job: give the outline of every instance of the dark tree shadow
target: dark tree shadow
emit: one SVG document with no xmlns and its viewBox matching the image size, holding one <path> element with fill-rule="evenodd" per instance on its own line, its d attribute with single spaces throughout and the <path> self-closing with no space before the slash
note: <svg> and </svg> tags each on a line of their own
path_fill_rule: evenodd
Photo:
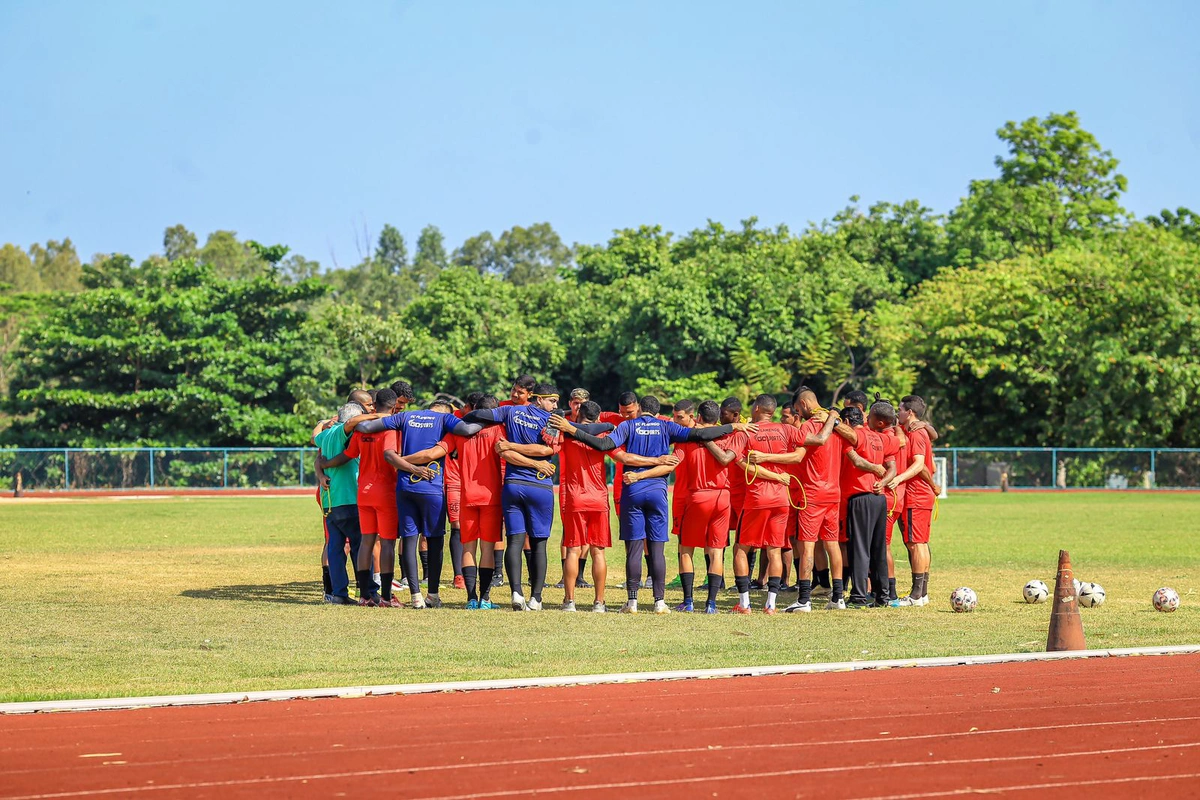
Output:
<svg viewBox="0 0 1200 800">
<path fill-rule="evenodd" d="M 219 586 L 202 589 L 188 589 L 179 594 L 184 597 L 211 600 L 313 605 L 323 603 L 322 589 L 320 581 L 297 581 L 283 584 L 260 584 Z"/>
</svg>

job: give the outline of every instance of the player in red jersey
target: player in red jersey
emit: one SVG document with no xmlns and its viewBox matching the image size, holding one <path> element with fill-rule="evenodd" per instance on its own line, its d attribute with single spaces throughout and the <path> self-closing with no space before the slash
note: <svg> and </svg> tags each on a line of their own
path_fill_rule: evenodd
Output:
<svg viewBox="0 0 1200 800">
<path fill-rule="evenodd" d="M 605 454 L 569 437 L 564 437 L 560 454 L 560 504 L 564 546 L 566 553 L 564 561 L 564 611 L 575 611 L 575 592 L 583 565 L 590 552 L 595 593 L 592 612 L 606 613 L 605 590 L 607 570 L 605 549 L 611 546 L 610 512 L 606 476 Z M 575 426 L 586 426 L 597 421 L 601 412 L 598 404 L 587 400 L 574 405 L 568 418 Z M 604 428 L 612 429 L 611 423 Z"/>
<path fill-rule="evenodd" d="M 713 571 L 713 565 L 719 563 L 724 549 L 728 544 L 730 506 L 728 489 L 729 471 L 726 464 L 716 459 L 713 450 L 721 451 L 723 439 L 713 443 L 682 442 L 675 445 L 675 453 L 681 459 L 676 471 L 675 491 L 686 495 L 674 532 L 679 536 L 679 569 L 684 601 L 674 610 L 684 612 L 694 611 L 694 549 L 704 549 L 708 574 L 706 613 L 717 614 L 716 600 L 723 583 L 722 573 Z M 696 409 L 695 427 L 710 427 L 717 424 L 720 416 L 719 406 L 713 401 L 703 401 Z M 745 433 L 734 433 L 730 437 L 742 437 L 729 447 L 737 453 L 744 452 Z M 686 478 L 679 478 L 681 470 Z"/>
<path fill-rule="evenodd" d="M 795 427 L 771 421 L 778 405 L 773 395 L 760 394 L 755 400 L 751 410 L 751 422 L 758 426 L 757 431 L 748 434 L 747 456 L 735 463 L 743 472 L 746 489 L 738 542 L 735 552 L 735 580 L 740 598 L 734 613 L 750 613 L 750 575 L 747 553 L 752 548 L 761 548 L 767 561 L 768 593 L 764 612 L 774 615 L 782 576 L 781 552 L 786 539 L 790 504 L 788 488 L 790 477 L 783 468 L 760 456 L 794 453 L 803 447 L 804 439 Z"/>
<path fill-rule="evenodd" d="M 496 451 L 497 444 L 503 441 L 503 427 L 491 425 L 473 437 L 462 437 L 450 434 L 433 447 L 413 454 L 408 459 L 414 463 L 427 463 L 443 457 L 456 456 L 461 477 L 460 518 L 463 547 L 463 576 L 468 598 L 467 609 L 495 609 L 490 599 L 495 561 L 496 544 L 502 540 L 502 492 L 503 476 L 500 457 Z M 471 393 L 471 409 L 491 410 L 499 406 L 495 396 Z"/>
<path fill-rule="evenodd" d="M 921 420 L 926 410 L 926 404 L 918 395 L 908 395 L 901 400 L 898 415 L 899 424 L 906 428 L 911 460 L 908 468 L 886 483 L 890 488 L 906 487 L 900 528 L 909 554 L 913 586 L 908 596 L 895 602 L 896 606 L 922 606 L 928 604 L 928 578 L 930 565 L 929 542 L 933 508 L 941 489 L 935 478 L 936 471 L 928 425 Z"/>
<path fill-rule="evenodd" d="M 883 495 L 883 487 L 895 474 L 896 441 L 881 436 L 866 426 L 862 413 L 853 407 L 844 408 L 842 415 L 845 425 L 837 426 L 838 433 L 853 445 L 847 451 L 841 475 L 842 493 L 847 499 L 844 513 L 845 533 L 851 553 L 852 586 L 847 608 L 864 608 L 888 605 L 886 541 L 887 502 Z M 882 413 L 889 411 L 894 414 L 889 403 L 875 403 Z M 868 578 L 875 594 L 873 598 L 868 594 Z"/>
<path fill-rule="evenodd" d="M 811 610 L 812 571 L 816 542 L 821 541 L 833 574 L 832 597 L 826 609 L 844 609 L 841 553 L 839 545 L 839 479 L 845 445 L 843 439 L 830 436 L 837 421 L 836 413 L 827 412 L 819 406 L 814 392 L 803 386 L 795 392 L 793 404 L 803 422 L 798 429 L 804 447 L 784 454 L 758 453 L 756 460 L 778 464 L 793 474 L 796 493 L 792 498 L 799 504 L 795 520 L 798 542 L 795 546 L 801 557 L 797 570 L 799 595 L 796 602 L 785 608 L 787 612 L 807 612 Z"/>
<path fill-rule="evenodd" d="M 357 576 L 360 586 L 373 586 L 371 574 L 371 556 L 377 538 L 380 543 L 380 596 L 369 595 L 361 601 L 362 605 L 383 605 L 397 607 L 401 605 L 392 595 L 395 559 L 395 545 L 398 534 L 398 515 L 395 498 L 397 470 L 427 479 L 433 477 L 430 469 L 411 464 L 399 455 L 398 435 L 393 429 L 377 433 L 354 433 L 344 453 L 326 462 L 326 468 L 339 466 L 354 458 L 359 458 L 358 505 L 362 538 L 357 566 Z M 394 413 L 398 403 L 395 393 L 388 388 L 377 391 L 375 406 L 381 413 Z"/>
<path fill-rule="evenodd" d="M 568 397 L 568 412 L 565 417 L 574 424 L 580 422 L 579 410 L 582 405 L 590 400 L 590 392 L 584 388 L 578 387 L 572 389 Z M 587 548 L 584 548 L 577 563 L 576 576 L 574 588 L 592 588 L 592 584 L 586 581 Z M 565 588 L 565 579 L 567 568 L 568 549 L 564 537 L 564 542 L 561 547 L 562 568 L 564 577 L 554 586 L 561 589 Z M 562 479 L 560 474 L 559 490 L 561 510 L 564 499 Z M 605 490 L 607 507 L 607 487 Z M 618 424 L 610 420 L 610 424 Z"/>
</svg>

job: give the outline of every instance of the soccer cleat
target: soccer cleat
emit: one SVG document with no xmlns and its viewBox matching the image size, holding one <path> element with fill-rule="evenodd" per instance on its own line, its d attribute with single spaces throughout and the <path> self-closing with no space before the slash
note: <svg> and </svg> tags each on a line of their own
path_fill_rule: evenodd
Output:
<svg viewBox="0 0 1200 800">
<path fill-rule="evenodd" d="M 682 581 L 681 576 L 677 574 L 669 583 L 668 581 L 666 588 L 670 589 L 677 588 L 682 588 Z"/>
<path fill-rule="evenodd" d="M 747 606 L 743 606 L 738 603 L 731 609 L 731 613 L 736 614 L 743 615 L 747 615 L 751 614 L 751 609 Z"/>
<path fill-rule="evenodd" d="M 827 602 L 825 609 L 828 610 L 846 610 L 845 599 L 832 600 L 832 599 Z"/>
<path fill-rule="evenodd" d="M 674 609 L 674 611 L 687 613 L 694 612 L 694 601 L 688 600 L 677 605 Z"/>
<path fill-rule="evenodd" d="M 813 585 L 811 592 L 813 597 L 828 597 L 831 592 L 830 588 L 821 586 Z"/>
<path fill-rule="evenodd" d="M 334 595 L 326 592 L 323 596 L 323 603 L 328 604 L 335 604 Z"/>
<path fill-rule="evenodd" d="M 461 575 L 455 575 L 453 582 L 453 588 L 465 590 L 466 586 L 464 577 Z"/>
<path fill-rule="evenodd" d="M 555 584 L 554 584 L 552 588 L 557 589 L 565 589 L 565 582 L 561 579 Z"/>
<path fill-rule="evenodd" d="M 776 615 L 778 610 L 773 606 L 768 606 L 763 608 L 763 613 L 767 615 Z"/>
<path fill-rule="evenodd" d="M 620 608 L 619 613 L 626 614 L 637 614 L 638 610 L 636 606 L 630 602 L 628 602 Z"/>
<path fill-rule="evenodd" d="M 542 611 L 542 601 L 535 598 L 530 598 L 526 603 L 526 611 Z"/>
<path fill-rule="evenodd" d="M 718 611 L 716 601 L 707 602 L 705 608 L 705 614 L 715 614 L 719 613 Z"/>
<path fill-rule="evenodd" d="M 503 586 L 504 578 L 502 573 L 500 570 L 496 570 L 493 575 L 491 583 L 491 588 L 498 588 Z"/>
<path fill-rule="evenodd" d="M 480 600 L 478 606 L 479 609 L 484 610 L 493 610 L 498 607 L 489 600 Z"/>
<path fill-rule="evenodd" d="M 472 599 L 467 601 L 466 608 L 468 610 L 478 610 L 480 607 L 479 600 Z"/>
<path fill-rule="evenodd" d="M 889 602 L 888 605 L 893 608 L 918 606 L 919 601 L 911 596 L 907 596 Z"/>
<path fill-rule="evenodd" d="M 431 594 L 426 596 L 425 601 L 425 608 L 441 608 L 443 605 L 439 595 L 437 594 Z"/>
<path fill-rule="evenodd" d="M 641 585 L 641 588 L 646 589 L 653 589 L 653 580 L 651 576 L 647 576 Z"/>
<path fill-rule="evenodd" d="M 929 602 L 929 596 L 925 595 L 920 598 L 913 604 L 919 606 L 926 606 Z"/>
<path fill-rule="evenodd" d="M 576 612 L 576 605 L 574 601 L 565 601 L 562 605 L 561 610 L 564 612 Z"/>
<path fill-rule="evenodd" d="M 592 613 L 607 613 L 607 608 L 605 603 L 601 602 L 598 602 L 593 604 Z"/>
<path fill-rule="evenodd" d="M 331 604 L 336 605 L 356 605 L 356 602 L 345 595 L 331 595 L 331 600 L 327 601 Z"/>
<path fill-rule="evenodd" d="M 526 611 L 527 607 L 526 602 L 522 595 L 516 592 L 514 592 L 512 596 L 512 607 L 513 611 Z"/>
<path fill-rule="evenodd" d="M 751 581 L 750 586 L 750 590 L 755 591 L 759 590 L 763 590 L 765 587 L 761 581 L 756 579 Z"/>
<path fill-rule="evenodd" d="M 575 583 L 575 588 L 589 589 L 594 588 L 593 585 L 586 581 L 583 577 L 578 577 Z"/>
<path fill-rule="evenodd" d="M 666 604 L 665 600 L 656 600 L 654 606 L 653 613 L 660 615 L 670 614 L 671 610 Z"/>
<path fill-rule="evenodd" d="M 411 594 L 411 605 L 413 609 L 426 609 L 425 599 L 419 593 Z"/>
<path fill-rule="evenodd" d="M 404 608 L 405 604 L 398 599 L 398 598 L 394 596 L 386 601 L 381 602 L 381 607 L 400 608 Z"/>
<path fill-rule="evenodd" d="M 799 603 L 798 601 L 792 603 L 784 609 L 784 613 L 790 613 L 801 612 L 806 613 L 811 612 L 812 609 L 811 602 Z"/>
<path fill-rule="evenodd" d="M 378 607 L 380 604 L 380 599 L 378 596 L 372 595 L 359 600 L 358 605 L 364 607 Z"/>
</svg>

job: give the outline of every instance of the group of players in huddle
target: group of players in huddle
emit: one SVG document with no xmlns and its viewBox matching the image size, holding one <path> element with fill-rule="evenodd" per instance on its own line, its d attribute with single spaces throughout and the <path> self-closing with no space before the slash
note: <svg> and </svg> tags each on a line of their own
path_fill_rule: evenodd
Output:
<svg viewBox="0 0 1200 800">
<path fill-rule="evenodd" d="M 314 429 L 320 502 L 326 519 L 325 590 L 329 603 L 403 607 L 393 589 L 409 591 L 412 608 L 438 608 L 448 520 L 456 583 L 466 589 L 468 609 L 496 609 L 490 593 L 507 574 L 513 610 L 541 610 L 554 508 L 554 478 L 557 472 L 562 533 L 563 611 L 576 611 L 575 590 L 590 587 L 582 575 L 590 558 L 595 612 L 606 612 L 606 551 L 612 544 L 606 458 L 616 462 L 612 489 L 626 554 L 623 613 L 637 613 L 644 560 L 657 613 L 667 613 L 665 547 L 671 535 L 678 537 L 678 570 L 684 598 L 674 611 L 694 611 L 695 550 L 705 553 L 706 613 L 716 613 L 724 579 L 725 551 L 733 540 L 737 614 L 750 614 L 753 564 L 761 559 L 766 614 L 775 614 L 787 572 L 794 570 L 798 595 L 785 612 L 810 612 L 814 592 L 828 596 L 825 609 L 920 606 L 928 603 L 929 532 L 939 492 L 931 444 L 938 434 L 924 419 L 926 402 L 912 394 L 895 406 L 857 391 L 846 394 L 841 410 L 823 408 L 807 386 L 797 389 L 775 422 L 777 399 L 765 393 L 754 399 L 746 419 L 739 399 L 676 402 L 668 418 L 655 396 L 619 395 L 617 412 L 603 412 L 585 389 L 573 389 L 562 412 L 558 388 L 521 375 L 504 403 L 481 391 L 468 394 L 463 403 L 441 394 L 426 409 L 408 410 L 415 397 L 411 384 L 399 380 L 387 389 L 353 391 L 336 418 Z M 898 598 L 890 545 L 897 524 L 908 551 L 913 585 L 908 596 Z M 345 560 L 347 548 L 355 565 L 358 600 L 350 599 Z M 417 564 L 422 564 L 429 590 L 423 595 Z M 529 595 L 524 594 L 522 565 L 529 570 Z M 674 474 L 674 491 L 668 500 L 668 476 Z M 398 555 L 402 580 L 394 581 Z"/>
</svg>

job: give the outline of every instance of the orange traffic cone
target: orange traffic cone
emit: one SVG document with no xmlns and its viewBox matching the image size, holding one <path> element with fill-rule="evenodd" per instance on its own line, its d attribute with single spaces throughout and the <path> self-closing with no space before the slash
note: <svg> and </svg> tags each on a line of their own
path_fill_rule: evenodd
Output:
<svg viewBox="0 0 1200 800">
<path fill-rule="evenodd" d="M 1059 562 L 1047 643 L 1047 652 L 1081 650 L 1087 649 L 1074 585 L 1069 553 L 1060 549 Z"/>
</svg>

